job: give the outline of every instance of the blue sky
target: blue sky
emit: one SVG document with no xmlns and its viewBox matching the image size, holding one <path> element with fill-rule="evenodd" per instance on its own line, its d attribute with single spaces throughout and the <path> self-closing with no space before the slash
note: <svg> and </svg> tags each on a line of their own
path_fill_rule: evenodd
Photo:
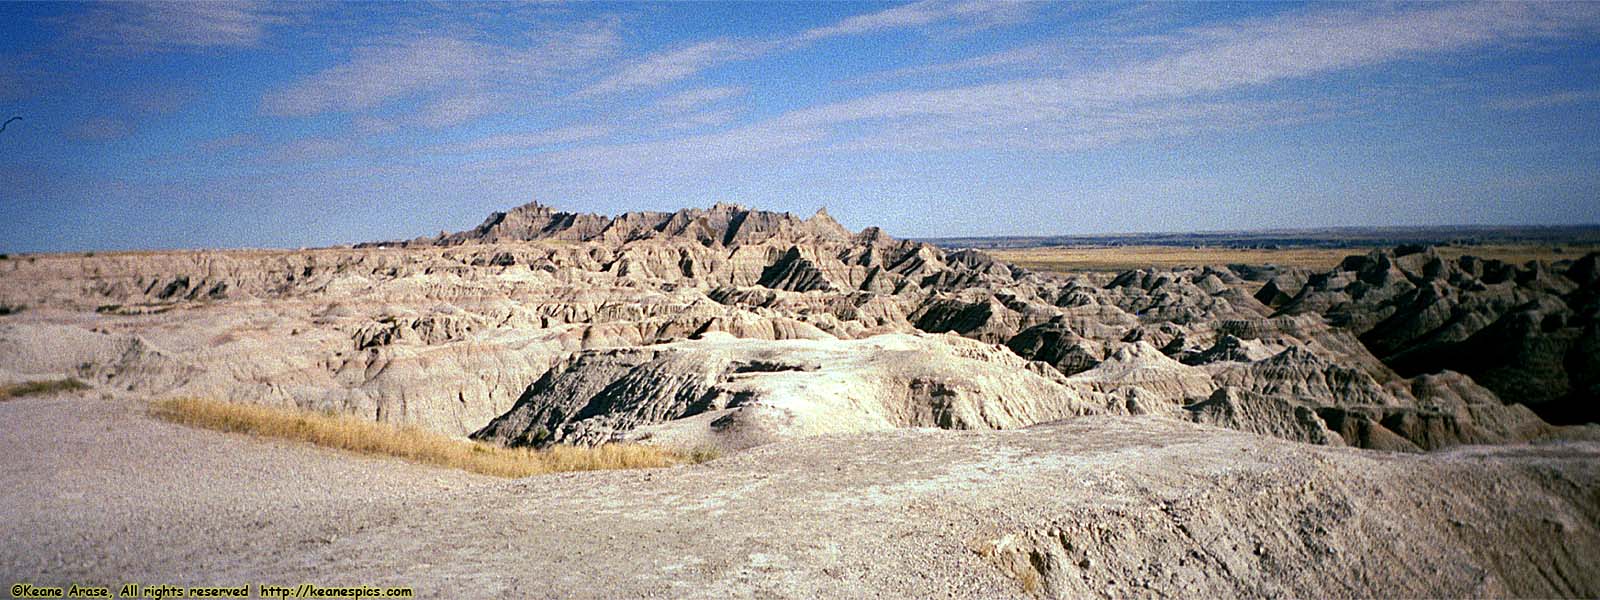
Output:
<svg viewBox="0 0 1600 600">
<path fill-rule="evenodd" d="M 443 3 L 0 3 L 0 117 L 23 116 L 0 133 L 0 252 L 192 247 L 296 247 L 403 238 L 472 227 L 488 213 L 535 200 L 573 211 L 669 210 L 724 201 L 807 214 L 822 206 L 852 229 L 876 224 L 899 236 L 1014 235 L 1377 225 L 1600 223 L 1600 4 L 998 3 L 942 0 L 910 3 Z"/>
</svg>

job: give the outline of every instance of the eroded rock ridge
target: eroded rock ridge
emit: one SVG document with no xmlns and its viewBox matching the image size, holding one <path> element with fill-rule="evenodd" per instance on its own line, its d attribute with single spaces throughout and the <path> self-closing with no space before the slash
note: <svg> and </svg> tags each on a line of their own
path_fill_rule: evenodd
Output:
<svg viewBox="0 0 1600 600">
<path fill-rule="evenodd" d="M 1595 420 L 1597 256 L 1554 264 L 1511 265 L 1474 259 L 1445 260 L 1424 247 L 1374 251 L 1326 272 L 1220 266 L 1064 276 L 1029 272 L 976 252 L 895 239 L 875 227 L 853 234 L 821 210 L 810 219 L 728 205 L 666 213 L 575 214 L 532 204 L 494 215 L 472 231 L 341 249 L 28 256 L 0 260 L 0 305 L 24 308 L 0 317 L 0 378 L 64 372 L 108 387 L 151 395 L 199 395 L 352 413 L 510 444 L 595 443 L 617 440 L 744 447 L 801 435 L 913 427 L 1011 429 L 1088 414 L 1126 414 L 1178 418 L 1312 443 L 1411 451 L 1538 438 L 1556 431 L 1539 415 L 1564 423 Z"/>
</svg>

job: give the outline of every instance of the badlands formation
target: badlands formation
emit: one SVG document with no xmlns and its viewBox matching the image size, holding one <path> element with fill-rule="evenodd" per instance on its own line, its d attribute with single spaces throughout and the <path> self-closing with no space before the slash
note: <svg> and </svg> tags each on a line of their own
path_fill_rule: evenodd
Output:
<svg viewBox="0 0 1600 600">
<path fill-rule="evenodd" d="M 892 238 L 877 228 L 851 233 L 822 211 L 809 218 L 731 206 L 610 217 L 562 212 L 530 203 L 458 233 L 334 249 L 12 256 L 0 264 L 0 382 L 71 376 L 94 386 L 87 397 L 138 400 L 187 395 L 345 413 L 508 445 L 635 443 L 721 447 L 728 458 L 659 475 L 583 474 L 479 487 L 495 518 L 515 520 L 516 508 L 621 511 L 646 524 L 631 532 L 655 550 L 595 538 L 559 539 L 601 554 L 640 552 L 638 572 L 559 579 L 557 595 L 854 595 L 951 594 L 1324 596 L 1600 595 L 1600 531 L 1600 448 L 1592 421 L 1600 416 L 1600 267 L 1595 254 L 1550 265 L 1444 258 L 1424 246 L 1353 255 L 1331 272 L 1223 265 L 1070 276 L 1029 272 L 975 252 Z M 726 530 L 666 536 L 683 519 L 745 519 Z M 692 558 L 757 565 L 741 572 L 694 567 Z M 860 535 L 826 522 L 829 509 L 859 521 Z M 3 500 L 19 515 L 43 499 L 13 495 Z M 157 562 L 121 568 L 129 576 L 175 568 Z M 49 569 L 7 553 L 5 570 Z M 318 575 L 316 569 L 273 571 L 263 564 L 248 573 Z M 700 539 L 674 562 L 663 551 Z M 365 565 L 397 570 L 404 555 Z M 454 533 L 465 548 L 490 542 Z"/>
</svg>

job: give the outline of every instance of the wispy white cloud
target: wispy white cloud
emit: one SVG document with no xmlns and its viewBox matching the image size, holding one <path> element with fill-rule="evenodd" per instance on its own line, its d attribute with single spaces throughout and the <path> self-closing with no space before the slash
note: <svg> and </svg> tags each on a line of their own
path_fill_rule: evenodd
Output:
<svg viewBox="0 0 1600 600">
<path fill-rule="evenodd" d="M 743 95 L 747 93 L 746 88 L 735 86 L 722 86 L 691 89 L 660 98 L 653 103 L 653 108 L 663 113 L 679 113 L 697 110 L 705 106 Z"/>
<path fill-rule="evenodd" d="M 435 99 L 420 121 L 425 124 L 452 125 L 489 113 L 492 107 L 486 105 L 487 91 L 511 88 L 536 88 L 554 83 L 562 76 L 615 53 L 619 40 L 614 22 L 598 21 L 570 30 L 553 32 L 526 46 L 501 45 L 455 36 L 431 35 L 359 46 L 348 61 L 326 69 L 288 87 L 268 94 L 261 105 L 265 113 L 278 116 L 305 116 L 331 112 L 356 112 L 372 109 L 391 101 L 450 92 L 449 96 Z"/>
<path fill-rule="evenodd" d="M 417 121 L 423 126 L 435 129 L 463 124 L 503 110 L 510 102 L 509 95 L 496 91 L 477 91 L 468 93 L 448 94 L 434 99 L 428 102 L 417 116 Z"/>
<path fill-rule="evenodd" d="M 199 150 L 206 153 L 217 153 L 237 149 L 259 147 L 262 143 L 260 138 L 256 134 L 246 132 L 227 135 L 203 140 L 196 145 Z"/>
<path fill-rule="evenodd" d="M 1023 2 L 924 0 L 871 13 L 849 17 L 831 25 L 812 29 L 796 35 L 771 39 L 717 40 L 702 42 L 649 55 L 624 67 L 617 73 L 582 90 L 579 96 L 593 96 L 628 92 L 656 87 L 685 80 L 717 65 L 756 58 L 778 50 L 794 50 L 826 39 L 854 35 L 864 35 L 909 28 L 924 28 L 937 23 L 956 22 L 967 28 L 982 28 L 1021 21 L 1040 4 Z"/>
<path fill-rule="evenodd" d="M 344 112 L 374 108 L 385 101 L 421 92 L 443 88 L 448 83 L 461 80 L 471 70 L 483 67 L 489 55 L 485 48 L 468 41 L 444 37 L 428 37 L 387 45 L 359 48 L 350 61 L 325 70 L 286 89 L 269 94 L 263 101 L 263 109 L 269 114 L 281 116 L 305 116 L 328 112 Z"/>
<path fill-rule="evenodd" d="M 67 132 L 70 138 L 81 141 L 92 141 L 96 142 L 109 141 L 125 138 L 132 134 L 134 130 L 131 124 L 121 119 L 113 117 L 94 117 L 80 121 Z"/>
<path fill-rule="evenodd" d="M 509 173 L 535 171 L 542 173 L 606 173 L 615 175 L 632 174 L 691 173 L 703 166 L 733 162 L 750 164 L 777 159 L 827 140 L 827 132 L 818 128 L 797 126 L 780 120 L 719 132 L 641 142 L 595 145 L 550 151 L 526 157 L 488 160 L 475 164 L 474 169 L 484 172 Z"/>
<path fill-rule="evenodd" d="M 1017 71 L 1031 71 L 1041 73 L 1084 70 L 1099 65 L 1123 63 L 1141 56 L 1173 51 L 1186 42 L 1192 46 L 1198 36 L 1183 37 L 1142 33 L 1131 33 L 1125 28 L 1130 20 L 1150 20 L 1142 17 L 1147 5 L 1134 5 L 1126 9 L 1096 17 L 1076 25 L 1071 30 L 1044 40 L 954 60 L 912 65 L 856 77 L 857 81 L 880 82 L 904 78 L 967 72 L 985 75 L 1015 75 Z M 1148 23 L 1144 28 L 1160 28 L 1166 23 Z"/>
<path fill-rule="evenodd" d="M 677 117 L 659 124 L 656 129 L 667 131 L 696 129 L 726 125 L 734 121 L 739 116 L 739 111 L 731 108 L 723 108 L 696 112 Z"/>
<path fill-rule="evenodd" d="M 771 48 L 771 44 L 713 40 L 648 56 L 624 67 L 616 73 L 580 91 L 579 96 L 591 96 L 618 93 L 654 87 L 686 79 L 716 64 L 757 56 Z"/>
<path fill-rule="evenodd" d="M 0 53 L 0 99 L 9 99 L 27 97 L 28 88 L 34 87 L 29 84 L 30 77 L 24 73 L 25 63 L 20 58 L 10 54 Z"/>
<path fill-rule="evenodd" d="M 393 119 L 370 115 L 357 115 L 352 121 L 352 125 L 357 133 L 367 136 L 381 135 L 399 130 L 399 124 Z"/>
<path fill-rule="evenodd" d="M 921 120 L 923 129 L 949 123 L 953 132 L 965 124 L 985 124 L 991 129 L 1077 123 L 1131 107 L 1146 109 L 1165 104 L 1168 111 L 1186 110 L 1176 101 L 1255 88 L 1287 80 L 1490 45 L 1565 34 L 1597 24 L 1595 8 L 1587 5 L 1541 5 L 1473 4 L 1371 13 L 1341 11 L 1266 20 L 1231 29 L 1207 31 L 1208 43 L 1195 49 L 1063 78 L 1036 78 L 941 90 L 892 92 L 793 112 L 785 118 L 819 126 L 868 121 L 895 121 L 902 128 L 905 120 Z"/>
<path fill-rule="evenodd" d="M 1077 83 L 1087 91 L 1104 91 L 1136 96 L 1169 96 L 1220 91 L 1408 59 L 1427 59 L 1439 54 L 1591 31 L 1600 23 L 1600 4 L 1533 4 L 1487 3 L 1379 10 L 1375 12 L 1331 11 L 1275 18 L 1207 30 L 1205 47 L 1128 67 Z"/>
<path fill-rule="evenodd" d="M 1273 100 L 1239 97 L 1241 93 L 1259 94 L 1274 84 L 1404 60 L 1428 59 L 1453 52 L 1592 31 L 1600 21 L 1600 6 L 1573 4 L 1452 4 L 1398 8 L 1321 10 L 1193 31 L 1165 46 L 1173 51 L 1062 77 L 1035 77 L 953 88 L 887 92 L 820 106 L 801 108 L 764 121 L 726 131 L 634 144 L 604 145 L 550 152 L 522 165 L 607 172 L 668 171 L 735 160 L 749 162 L 826 151 L 923 151 L 993 149 L 1033 151 L 1067 151 L 1142 140 L 1187 136 L 1202 132 L 1301 123 L 1340 115 L 1380 99 L 1320 97 Z M 864 21 L 837 30 L 837 36 L 927 17 L 900 13 L 893 19 Z"/>
<path fill-rule="evenodd" d="M 883 80 L 914 76 L 949 73 L 961 71 L 988 70 L 1019 66 L 1029 68 L 1050 68 L 1064 62 L 1063 56 L 1067 50 L 1067 45 L 1062 40 L 1053 40 L 1046 43 L 1039 43 L 985 54 L 969 58 L 948 62 L 910 66 L 871 75 L 861 78 L 869 80 Z"/>
<path fill-rule="evenodd" d="M 99 46 L 144 51 L 214 47 L 243 47 L 256 45 L 266 36 L 270 27 L 290 22 L 290 17 L 299 7 L 250 1 L 160 1 L 156 2 L 114 2 L 95 5 L 74 20 L 73 29 L 78 36 Z"/>
<path fill-rule="evenodd" d="M 1499 98 L 1492 100 L 1487 103 L 1491 108 L 1510 111 L 1531 110 L 1587 103 L 1600 102 L 1600 90 L 1568 90 L 1543 94 L 1533 94 Z"/>
<path fill-rule="evenodd" d="M 1120 107 L 1089 107 L 1069 117 L 1034 119 L 1020 118 L 1001 123 L 986 115 L 952 115 L 938 119 L 910 119 L 838 141 L 833 149 L 854 152 L 920 152 L 989 150 L 1022 150 L 1038 152 L 1063 152 L 1087 150 L 1140 141 L 1177 138 L 1221 131 L 1236 132 L 1322 120 L 1356 110 L 1347 105 L 1292 100 L 1260 101 L 1226 99 L 1220 100 L 1194 100 L 1178 103 Z"/>
<path fill-rule="evenodd" d="M 349 156 L 356 151 L 352 143 L 346 140 L 322 137 L 310 137 L 290 141 L 267 150 L 255 157 L 256 162 L 266 164 L 292 164 L 297 165 L 332 160 Z"/>
<path fill-rule="evenodd" d="M 266 113 L 282 116 L 304 116 L 333 111 L 342 112 L 374 108 L 385 101 L 424 91 L 432 91 L 464 78 L 473 70 L 483 68 L 489 57 L 487 50 L 469 41 L 442 37 L 430 37 L 389 45 L 359 49 L 351 61 L 325 70 L 291 87 L 268 95 L 262 104 Z"/>
<path fill-rule="evenodd" d="M 539 148 L 604 137 L 611 132 L 607 127 L 591 125 L 580 125 L 532 132 L 494 135 L 466 142 L 440 145 L 433 148 L 437 151 L 445 153 L 464 153 Z"/>
<path fill-rule="evenodd" d="M 804 31 L 791 39 L 791 43 L 807 43 L 834 37 L 868 34 L 930 25 L 953 20 L 967 28 L 981 28 L 1022 21 L 1039 3 L 980 0 L 951 1 L 947 0 L 924 0 L 871 13 L 849 17 L 833 24 Z"/>
<path fill-rule="evenodd" d="M 125 102 L 131 110 L 142 114 L 159 115 L 175 113 L 199 96 L 199 92 L 195 88 L 184 85 L 148 85 L 139 87 L 128 93 Z"/>
</svg>

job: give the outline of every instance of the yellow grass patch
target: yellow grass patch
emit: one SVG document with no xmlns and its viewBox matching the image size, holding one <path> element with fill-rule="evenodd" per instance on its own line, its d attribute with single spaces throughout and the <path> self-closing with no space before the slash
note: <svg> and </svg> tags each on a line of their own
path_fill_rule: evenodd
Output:
<svg viewBox="0 0 1600 600">
<path fill-rule="evenodd" d="M 686 453 L 654 446 L 609 444 L 596 447 L 559 446 L 541 450 L 509 448 L 458 439 L 413 427 L 400 427 L 343 415 L 334 415 L 194 398 L 160 400 L 153 407 L 152 414 L 166 420 L 195 427 L 299 441 L 365 454 L 396 457 L 423 464 L 455 468 L 492 476 L 517 477 L 557 472 L 664 467 L 713 459 L 716 453 L 700 450 Z"/>
<path fill-rule="evenodd" d="M 69 392 L 89 389 L 88 385 L 76 379 L 69 378 L 60 380 L 34 381 L 0 386 L 0 401 L 27 396 L 63 392 Z"/>
</svg>

